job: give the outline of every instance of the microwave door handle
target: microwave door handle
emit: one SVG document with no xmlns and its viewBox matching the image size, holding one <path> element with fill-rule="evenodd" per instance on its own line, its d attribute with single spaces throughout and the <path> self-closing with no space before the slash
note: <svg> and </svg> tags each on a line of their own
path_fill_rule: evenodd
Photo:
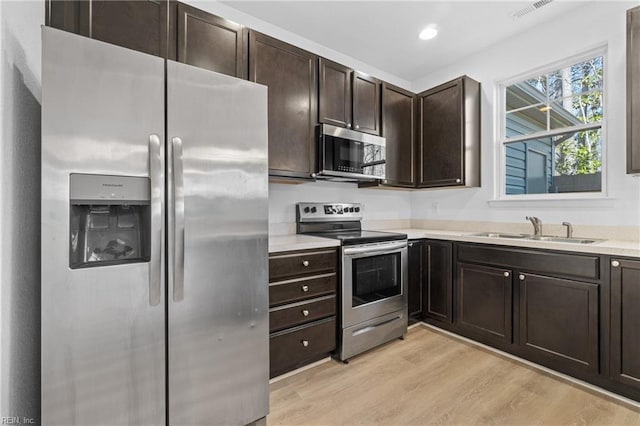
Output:
<svg viewBox="0 0 640 426">
<path fill-rule="evenodd" d="M 385 252 L 392 251 L 404 248 L 408 245 L 406 241 L 401 242 L 392 244 L 387 244 L 382 246 L 376 247 L 347 247 L 342 250 L 345 255 L 351 255 L 375 253 Z"/>
<path fill-rule="evenodd" d="M 182 139 L 178 137 L 173 137 L 171 147 L 171 186 L 170 197 L 171 207 L 170 212 L 171 238 L 171 259 L 173 270 L 171 276 L 173 287 L 173 302 L 179 302 L 184 299 L 184 271 L 185 249 L 185 211 L 184 200 L 183 157 L 183 144 Z"/>
<path fill-rule="evenodd" d="M 149 265 L 149 303 L 152 307 L 161 303 L 161 294 L 164 283 L 164 272 L 163 268 L 164 262 L 164 202 L 163 198 L 164 182 L 164 161 L 163 150 L 161 149 L 160 138 L 157 134 L 150 134 L 148 147 L 149 155 L 149 167 L 151 202 L 151 249 Z"/>
</svg>

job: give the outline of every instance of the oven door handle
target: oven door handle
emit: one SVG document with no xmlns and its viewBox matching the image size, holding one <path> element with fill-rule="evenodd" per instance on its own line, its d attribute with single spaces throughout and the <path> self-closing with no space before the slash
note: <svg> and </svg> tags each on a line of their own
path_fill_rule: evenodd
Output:
<svg viewBox="0 0 640 426">
<path fill-rule="evenodd" d="M 400 241 L 402 242 L 386 244 L 378 246 L 350 247 L 345 247 L 343 250 L 344 255 L 370 254 L 371 253 L 385 252 L 405 248 L 407 247 L 407 241 Z"/>
</svg>

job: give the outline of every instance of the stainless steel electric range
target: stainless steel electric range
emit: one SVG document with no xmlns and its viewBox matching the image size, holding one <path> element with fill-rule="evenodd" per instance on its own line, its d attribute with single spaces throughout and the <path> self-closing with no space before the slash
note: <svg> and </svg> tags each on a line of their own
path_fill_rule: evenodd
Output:
<svg viewBox="0 0 640 426">
<path fill-rule="evenodd" d="M 338 357 L 343 361 L 388 341 L 403 337 L 407 330 L 407 234 L 362 230 L 361 225 L 363 205 L 355 203 L 300 203 L 296 205 L 297 233 L 338 239 L 341 243 L 341 253 L 340 332 Z"/>
</svg>

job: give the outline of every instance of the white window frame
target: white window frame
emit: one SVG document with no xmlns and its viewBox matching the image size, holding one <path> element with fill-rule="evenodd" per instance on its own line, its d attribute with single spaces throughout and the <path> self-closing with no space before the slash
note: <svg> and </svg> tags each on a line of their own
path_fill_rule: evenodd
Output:
<svg viewBox="0 0 640 426">
<path fill-rule="evenodd" d="M 495 180 L 494 201 L 574 200 L 603 199 L 608 198 L 607 182 L 608 158 L 607 128 L 608 104 L 608 69 L 607 44 L 596 47 L 575 55 L 501 81 L 496 84 L 497 91 L 496 130 L 496 168 L 498 172 Z M 522 81 L 579 63 L 598 56 L 603 56 L 603 79 L 602 96 L 603 118 L 597 126 L 591 123 L 582 125 L 546 131 L 506 139 L 505 133 L 506 125 L 506 88 L 511 85 Z M 586 130 L 600 128 L 602 137 L 601 144 L 602 163 L 601 168 L 601 192 L 594 192 L 553 193 L 543 194 L 506 194 L 506 146 L 510 143 Z"/>
</svg>

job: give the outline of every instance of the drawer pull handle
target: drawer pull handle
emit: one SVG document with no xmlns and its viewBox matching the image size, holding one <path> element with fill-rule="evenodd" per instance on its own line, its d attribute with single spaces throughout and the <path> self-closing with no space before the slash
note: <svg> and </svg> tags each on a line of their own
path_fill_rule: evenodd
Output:
<svg viewBox="0 0 640 426">
<path fill-rule="evenodd" d="M 510 273 L 506 271 L 503 273 L 504 277 L 509 277 L 510 275 Z"/>
<path fill-rule="evenodd" d="M 620 262 L 615 260 L 614 259 L 611 263 L 611 266 L 615 267 L 619 267 L 620 266 Z"/>
<path fill-rule="evenodd" d="M 306 317 L 307 316 L 308 316 L 310 312 L 308 312 L 310 311 L 305 309 L 303 310 L 302 311 L 302 315 Z"/>
<path fill-rule="evenodd" d="M 301 342 L 304 347 L 308 347 L 309 345 L 309 341 L 307 340 L 302 340 Z"/>
<path fill-rule="evenodd" d="M 309 290 L 309 289 L 308 285 L 304 285 L 301 287 L 303 292 L 308 292 Z"/>
<path fill-rule="evenodd" d="M 309 266 L 309 262 L 308 260 L 304 260 L 303 262 L 302 260 L 302 264 L 304 267 L 308 267 Z"/>
<path fill-rule="evenodd" d="M 519 276 L 519 280 L 524 281 L 526 277 L 525 276 L 524 274 L 520 274 Z"/>
</svg>

